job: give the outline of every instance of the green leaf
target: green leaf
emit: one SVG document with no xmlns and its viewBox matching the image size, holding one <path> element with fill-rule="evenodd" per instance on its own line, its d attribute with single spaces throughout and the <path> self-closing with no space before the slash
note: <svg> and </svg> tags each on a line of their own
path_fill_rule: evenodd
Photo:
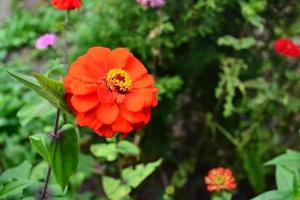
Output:
<svg viewBox="0 0 300 200">
<path fill-rule="evenodd" d="M 226 191 L 222 191 L 220 192 L 214 193 L 212 199 L 213 200 L 231 200 L 232 198 L 232 193 Z"/>
<path fill-rule="evenodd" d="M 43 161 L 39 163 L 35 166 L 33 168 L 30 176 L 30 180 L 35 180 L 40 181 L 44 180 L 45 176 L 45 173 L 46 175 L 49 167 L 49 163 L 45 162 L 47 161 Z"/>
<path fill-rule="evenodd" d="M 4 184 L 0 191 L 0 199 L 2 199 L 8 196 L 17 194 L 21 192 L 26 188 L 32 184 L 32 182 L 27 180 L 23 180 L 21 179 L 19 180 L 15 180 L 8 182 Z"/>
<path fill-rule="evenodd" d="M 265 163 L 265 165 L 282 165 L 291 166 L 289 167 L 296 166 L 294 167 L 300 166 L 300 153 L 296 151 L 292 150 L 286 150 L 288 151 L 284 154 L 280 155 Z"/>
<path fill-rule="evenodd" d="M 63 111 L 68 112 L 69 110 L 68 106 L 64 98 L 65 93 L 65 89 L 63 83 L 60 81 L 58 81 L 36 73 L 33 73 L 33 75 L 37 80 L 41 86 L 42 87 L 57 100 L 58 106 L 58 107 L 62 109 Z"/>
<path fill-rule="evenodd" d="M 109 199 L 114 200 L 120 200 L 127 196 L 131 191 L 131 187 L 126 184 L 121 183 L 121 181 L 117 179 L 111 178 L 113 177 L 103 176 L 102 181 L 103 188 L 105 193 Z"/>
<path fill-rule="evenodd" d="M 289 169 L 285 166 L 281 166 L 280 165 L 276 166 L 276 181 L 277 189 L 280 191 L 293 191 L 294 181 L 294 175 L 293 171 Z"/>
<path fill-rule="evenodd" d="M 64 93 L 62 89 L 63 85 L 61 82 L 45 77 L 44 76 L 35 74 L 36 81 L 33 77 L 27 76 L 27 75 L 15 72 L 8 72 L 8 73 L 21 83 L 34 91 L 53 105 L 53 106 L 58 107 L 64 112 L 68 112 L 69 110 L 64 99 Z"/>
<path fill-rule="evenodd" d="M 71 175 L 76 171 L 78 163 L 79 151 L 79 143 L 78 134 L 75 128 L 71 125 L 64 125 L 60 131 L 59 129 L 59 134 L 60 134 L 58 138 L 54 138 L 48 135 L 43 134 L 39 134 L 30 136 L 30 140 L 32 145 L 43 158 L 50 163 L 56 181 L 62 188 L 62 190 L 66 186 Z"/>
<path fill-rule="evenodd" d="M 56 182 L 64 189 L 67 184 L 70 177 L 76 170 L 77 169 L 79 152 L 79 143 L 78 134 L 75 128 L 71 125 L 64 125 L 60 131 L 59 130 L 60 137 L 56 139 L 53 139 L 50 148 L 51 156 L 52 154 L 51 161 L 51 165 Z"/>
<path fill-rule="evenodd" d="M 248 49 L 252 47 L 256 44 L 256 42 L 255 38 L 251 37 L 240 38 L 236 38 L 232 36 L 228 35 L 225 36 L 221 37 L 220 37 L 217 42 L 218 45 L 221 46 L 230 46 L 234 48 L 235 50 L 239 50 Z"/>
<path fill-rule="evenodd" d="M 134 144 L 128 141 L 124 140 L 120 141 L 117 145 L 118 151 L 123 154 L 126 154 L 137 155 L 135 156 L 139 155 L 140 152 L 138 147 Z"/>
<path fill-rule="evenodd" d="M 247 151 L 243 151 L 241 154 L 243 161 L 244 168 L 247 174 L 247 176 L 251 184 L 251 185 L 257 193 L 262 192 L 265 188 L 266 187 L 263 170 L 263 166 L 260 158 L 261 158 L 257 151 L 253 150 L 249 150 Z"/>
<path fill-rule="evenodd" d="M 118 152 L 117 147 L 115 143 L 111 143 L 107 144 L 95 144 L 91 145 L 90 149 L 92 153 L 94 156 L 103 158 L 107 160 L 108 161 L 113 161 L 117 159 Z"/>
<path fill-rule="evenodd" d="M 4 180 L 21 179 L 27 179 L 29 178 L 32 166 L 28 161 L 23 161 L 21 164 L 13 168 L 8 169 L 1 174 L 0 177 L 0 181 Z"/>
<path fill-rule="evenodd" d="M 45 160 L 49 163 L 50 163 L 51 156 L 52 156 L 50 151 L 49 151 L 51 140 L 52 139 L 51 136 L 44 134 L 37 134 L 35 135 L 31 135 L 29 138 L 31 143 L 34 148 L 43 158 Z"/>
<path fill-rule="evenodd" d="M 271 190 L 261 194 L 258 196 L 250 200 L 289 200 L 293 199 L 293 195 L 292 192 L 280 191 L 275 190 Z"/>
<path fill-rule="evenodd" d="M 128 167 L 122 170 L 122 179 L 132 187 L 135 188 L 147 177 L 162 163 L 162 159 L 160 159 L 156 161 L 151 163 L 145 164 L 147 165 L 141 164 L 137 165 L 135 168 L 131 167 Z"/>
<path fill-rule="evenodd" d="M 56 106 L 56 100 L 44 90 L 34 78 L 26 75 L 24 74 L 19 73 L 15 72 L 8 72 L 8 73 L 21 83 L 27 87 L 33 90 L 38 94 L 47 100 L 53 105 Z"/>
</svg>

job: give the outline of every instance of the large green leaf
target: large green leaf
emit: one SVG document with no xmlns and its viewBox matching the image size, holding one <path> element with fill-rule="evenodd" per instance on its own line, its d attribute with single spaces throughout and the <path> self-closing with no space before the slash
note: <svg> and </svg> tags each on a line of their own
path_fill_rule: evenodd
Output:
<svg viewBox="0 0 300 200">
<path fill-rule="evenodd" d="M 50 163 L 56 182 L 63 188 L 66 186 L 71 175 L 76 171 L 78 163 L 79 151 L 79 141 L 78 134 L 75 128 L 71 125 L 64 125 L 60 131 L 59 129 L 59 135 L 57 138 L 49 135 L 41 134 L 30 136 L 30 140 L 32 145 L 43 158 Z"/>
<path fill-rule="evenodd" d="M 144 164 L 140 164 L 133 168 L 134 167 L 128 167 L 122 170 L 122 179 L 129 185 L 134 188 L 135 188 L 147 177 L 162 163 L 162 159 L 160 159 L 154 162 L 150 163 L 149 163 L 145 165 Z"/>
<path fill-rule="evenodd" d="M 0 190 L 0 199 L 2 199 L 8 196 L 17 194 L 21 192 L 26 188 L 32 184 L 34 182 L 32 182 L 28 180 L 18 179 L 20 180 L 14 180 L 4 183 L 2 188 Z"/>
<path fill-rule="evenodd" d="M 265 163 L 265 165 L 284 165 L 291 166 L 289 167 L 296 166 L 294 167 L 300 166 L 300 153 L 296 151 L 292 150 L 287 150 L 285 154 L 280 155 Z"/>
<path fill-rule="evenodd" d="M 37 134 L 29 137 L 32 145 L 35 149 L 44 159 L 45 160 L 49 163 L 50 163 L 51 156 L 52 156 L 49 150 L 50 146 L 51 140 L 52 139 L 50 135 L 42 134 Z"/>
<path fill-rule="evenodd" d="M 71 125 L 64 125 L 60 131 L 59 130 L 60 137 L 52 140 L 50 147 L 50 154 L 52 155 L 51 160 L 51 165 L 56 182 L 63 188 L 66 186 L 71 175 L 76 171 L 78 163 L 79 151 L 79 141 L 78 134 L 75 128 Z"/>
<path fill-rule="evenodd" d="M 33 75 L 37 80 L 42 87 L 57 100 L 58 106 L 60 108 L 64 111 L 68 111 L 69 110 L 65 100 L 64 97 L 65 93 L 65 89 L 63 83 L 60 81 L 58 81 L 36 73 L 33 73 Z"/>
<path fill-rule="evenodd" d="M 126 140 L 123 140 L 121 141 L 117 144 L 118 152 L 123 153 L 121 154 L 126 154 L 137 155 L 135 156 L 139 155 L 139 151 L 140 152 L 138 147 L 134 144 Z"/>
<path fill-rule="evenodd" d="M 60 82 L 46 77 L 41 75 L 35 74 L 34 75 L 36 79 L 30 76 L 23 74 L 15 72 L 8 72 L 8 73 L 21 83 L 23 84 L 34 91 L 53 105 L 53 106 L 58 107 L 64 112 L 68 112 L 69 110 L 64 99 L 64 94 L 63 83 Z"/>
<path fill-rule="evenodd" d="M 282 191 L 272 190 L 261 194 L 258 196 L 250 200 L 291 200 L 293 199 L 293 195 L 292 192 Z"/>
<path fill-rule="evenodd" d="M 32 166 L 28 161 L 23 161 L 21 164 L 13 168 L 8 169 L 1 174 L 0 177 L 0 181 L 4 180 L 8 181 L 14 179 L 23 179 L 25 180 L 29 178 Z"/>
<path fill-rule="evenodd" d="M 108 198 L 112 200 L 119 200 L 123 199 L 131 192 L 131 188 L 127 184 L 123 184 L 120 180 L 110 177 L 106 176 L 103 176 L 102 179 L 102 183 L 104 191 Z"/>
<path fill-rule="evenodd" d="M 276 167 L 276 181 L 277 189 L 280 191 L 293 191 L 294 187 L 294 174 L 292 170 L 285 166 L 281 166 L 279 165 L 277 166 Z"/>
<path fill-rule="evenodd" d="M 117 147 L 115 143 L 109 143 L 107 144 L 95 144 L 91 145 L 90 149 L 92 153 L 94 156 L 106 159 L 108 161 L 113 161 L 117 159 L 118 154 Z"/>
</svg>

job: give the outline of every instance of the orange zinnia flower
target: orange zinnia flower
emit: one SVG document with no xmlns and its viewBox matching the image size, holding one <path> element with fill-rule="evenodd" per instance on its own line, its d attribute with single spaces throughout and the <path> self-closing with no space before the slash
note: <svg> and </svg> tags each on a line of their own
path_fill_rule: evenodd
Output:
<svg viewBox="0 0 300 200">
<path fill-rule="evenodd" d="M 93 47 L 84 55 L 80 57 L 71 65 L 67 75 L 64 79 L 64 84 L 66 91 L 66 99 L 70 107 L 75 113 L 77 123 L 82 126 L 87 126 L 91 128 L 99 135 L 107 137 L 112 137 L 115 132 L 119 132 L 126 136 L 130 132 L 135 129 L 142 127 L 149 122 L 151 114 L 151 108 L 157 106 L 157 95 L 158 89 L 154 87 L 155 82 L 153 78 L 147 71 L 143 64 L 136 58 L 125 48 L 119 48 L 112 50 L 102 47 Z"/>
<path fill-rule="evenodd" d="M 81 7 L 81 0 L 51 0 L 51 2 L 52 6 L 56 8 L 56 9 L 63 10 L 70 10 L 77 9 Z"/>
<path fill-rule="evenodd" d="M 216 191 L 218 192 L 219 191 L 223 189 L 228 190 L 232 190 L 236 188 L 235 178 L 234 177 L 231 170 L 227 168 L 219 167 L 217 168 L 211 169 L 208 174 L 205 178 L 205 182 L 207 185 L 207 189 L 209 192 Z"/>
</svg>

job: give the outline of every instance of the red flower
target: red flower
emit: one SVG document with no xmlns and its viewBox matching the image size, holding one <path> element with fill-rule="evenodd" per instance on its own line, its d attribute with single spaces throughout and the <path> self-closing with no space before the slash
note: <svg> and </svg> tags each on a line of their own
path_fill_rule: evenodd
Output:
<svg viewBox="0 0 300 200">
<path fill-rule="evenodd" d="M 216 191 L 218 192 L 219 191 L 223 189 L 228 190 L 232 190 L 236 188 L 236 185 L 234 175 L 233 177 L 232 172 L 230 169 L 221 167 L 219 167 L 217 168 L 211 169 L 208 174 L 205 178 L 205 182 L 207 185 L 207 189 L 209 192 Z"/>
<path fill-rule="evenodd" d="M 51 2 L 52 6 L 59 10 L 70 10 L 77 9 L 81 7 L 81 0 L 51 0 Z"/>
<path fill-rule="evenodd" d="M 116 131 L 126 135 L 133 130 L 143 126 L 149 122 L 151 114 L 151 108 L 157 106 L 157 101 L 156 94 L 159 90 L 154 87 L 155 82 L 151 75 L 149 75 L 144 65 L 125 48 L 118 48 L 112 51 L 110 49 L 102 47 L 93 47 L 84 55 L 80 57 L 71 65 L 67 75 L 64 79 L 64 85 L 67 92 L 66 97 L 70 107 L 74 112 L 76 116 L 76 120 L 79 125 L 90 127 L 99 135 L 107 137 L 112 137 Z"/>
<path fill-rule="evenodd" d="M 300 50 L 298 46 L 293 42 L 289 39 L 288 39 L 282 38 L 284 39 L 279 39 L 275 41 L 274 48 L 277 54 L 280 55 L 288 57 L 293 57 L 291 58 L 299 57 L 300 55 Z"/>
</svg>

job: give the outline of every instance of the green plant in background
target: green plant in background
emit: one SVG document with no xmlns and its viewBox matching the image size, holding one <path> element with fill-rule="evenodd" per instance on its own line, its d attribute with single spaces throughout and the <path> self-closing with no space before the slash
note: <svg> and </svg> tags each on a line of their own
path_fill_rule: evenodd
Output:
<svg viewBox="0 0 300 200">
<path fill-rule="evenodd" d="M 299 187 L 300 182 L 299 171 L 300 152 L 292 150 L 287 150 L 284 154 L 280 155 L 265 163 L 266 166 L 275 166 L 276 178 L 276 185 L 277 189 L 265 192 L 252 199 L 255 200 L 265 200 L 263 199 L 285 200 L 283 199 L 295 200 L 300 198 Z"/>
</svg>

